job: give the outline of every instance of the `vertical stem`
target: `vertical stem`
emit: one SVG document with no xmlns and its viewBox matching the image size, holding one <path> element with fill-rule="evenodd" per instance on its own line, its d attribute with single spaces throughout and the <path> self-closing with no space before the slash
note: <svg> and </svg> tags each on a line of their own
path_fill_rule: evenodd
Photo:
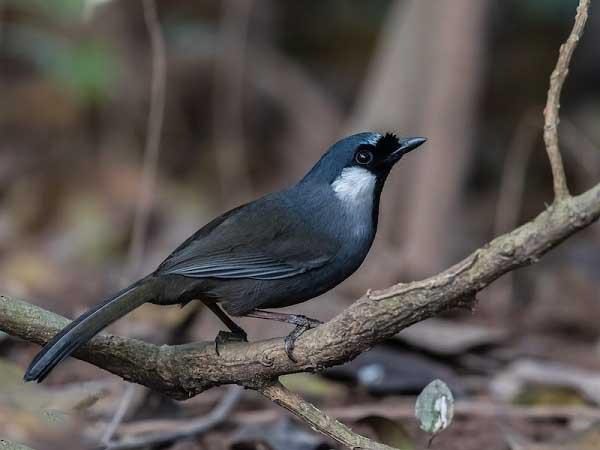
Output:
<svg viewBox="0 0 600 450">
<path fill-rule="evenodd" d="M 577 46 L 583 32 L 588 16 L 590 0 L 580 0 L 577 11 L 573 28 L 567 40 L 560 48 L 558 60 L 550 78 L 550 85 L 548 90 L 546 106 L 544 110 L 544 139 L 552 170 L 555 201 L 560 201 L 570 196 L 559 146 L 558 129 L 561 91 L 569 71 L 569 65 L 574 51 Z"/>
<path fill-rule="evenodd" d="M 143 249 L 146 238 L 148 224 L 156 182 L 157 171 L 165 104 L 166 66 L 166 53 L 165 44 L 158 17 L 154 0 L 143 0 L 143 6 L 144 18 L 150 39 L 152 64 L 151 99 L 147 127 L 147 132 L 143 163 L 143 169 L 139 202 L 136 208 L 133 227 L 131 244 L 129 252 L 129 276 L 133 276 L 138 270 L 143 254 Z"/>
</svg>

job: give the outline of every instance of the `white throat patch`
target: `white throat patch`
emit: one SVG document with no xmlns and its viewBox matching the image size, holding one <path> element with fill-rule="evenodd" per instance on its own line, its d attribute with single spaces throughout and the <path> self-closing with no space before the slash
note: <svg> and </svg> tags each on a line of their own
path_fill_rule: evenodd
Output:
<svg viewBox="0 0 600 450">
<path fill-rule="evenodd" d="M 337 197 L 347 206 L 357 206 L 364 205 L 370 208 L 372 204 L 376 180 L 376 176 L 368 170 L 360 167 L 343 168 L 341 175 L 337 177 L 331 185 Z"/>
</svg>

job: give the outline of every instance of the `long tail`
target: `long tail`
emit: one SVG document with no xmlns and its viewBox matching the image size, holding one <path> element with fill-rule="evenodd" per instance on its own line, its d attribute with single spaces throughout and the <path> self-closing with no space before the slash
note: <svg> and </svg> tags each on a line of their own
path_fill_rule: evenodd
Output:
<svg viewBox="0 0 600 450">
<path fill-rule="evenodd" d="M 54 367 L 107 326 L 148 301 L 152 299 L 152 289 L 155 285 L 151 278 L 144 278 L 124 289 L 88 311 L 73 321 L 50 340 L 36 356 L 31 363 L 24 376 L 24 380 L 41 382 L 45 379 Z"/>
</svg>

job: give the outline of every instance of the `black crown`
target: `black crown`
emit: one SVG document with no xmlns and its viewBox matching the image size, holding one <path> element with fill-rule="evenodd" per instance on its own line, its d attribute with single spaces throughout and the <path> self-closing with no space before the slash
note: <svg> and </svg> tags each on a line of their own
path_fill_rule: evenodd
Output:
<svg viewBox="0 0 600 450">
<path fill-rule="evenodd" d="M 395 134 L 391 133 L 386 133 L 376 141 L 375 148 L 377 152 L 388 153 L 395 152 L 393 151 L 397 150 L 400 146 L 399 138 Z"/>
</svg>

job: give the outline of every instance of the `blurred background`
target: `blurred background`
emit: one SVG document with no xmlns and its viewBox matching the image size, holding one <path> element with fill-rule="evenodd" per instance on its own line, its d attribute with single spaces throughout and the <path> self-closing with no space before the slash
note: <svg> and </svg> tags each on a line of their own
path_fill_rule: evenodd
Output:
<svg viewBox="0 0 600 450">
<path fill-rule="evenodd" d="M 368 290 L 433 275 L 491 239 L 535 216 L 552 200 L 551 176 L 541 137 L 542 113 L 550 73 L 573 21 L 577 0 L 395 0 L 298 2 L 290 0 L 156 0 L 156 14 L 139 0 L 0 0 L 0 293 L 16 296 L 72 318 L 106 295 L 151 270 L 185 237 L 226 209 L 295 182 L 335 140 L 350 133 L 371 130 L 429 137 L 428 144 L 399 163 L 385 189 L 376 244 L 360 271 L 331 293 L 291 309 L 326 321 Z M 505 277 L 482 293 L 476 312 L 459 311 L 414 326 L 351 363 L 316 375 L 285 376 L 282 382 L 364 434 L 402 449 L 424 449 L 429 439 L 413 417 L 414 397 L 435 377 L 449 384 L 458 400 L 456 421 L 432 442 L 432 449 L 523 449 L 600 449 L 600 357 L 600 228 L 594 226 L 574 237 L 535 266 Z M 115 440 L 171 431 L 212 410 L 226 390 L 215 389 L 184 403 L 173 402 L 74 359 L 67 360 L 41 387 L 21 384 L 22 371 L 39 348 L 0 334 L 0 437 L 42 449 L 96 448 L 120 405 L 127 406 L 122 425 L 109 434 Z M 600 181 L 600 57 L 600 12 L 593 10 L 581 44 L 576 51 L 562 99 L 560 138 L 570 187 L 577 193 Z M 252 392 L 244 392 L 225 421 L 200 436 L 148 448 L 309 450 L 337 446 Z M 213 339 L 221 324 L 197 304 L 182 309 L 146 306 L 112 326 L 109 331 L 162 344 Z M 286 335 L 288 327 L 241 319 L 252 340 Z M 148 126 L 150 107 L 154 106 L 153 125 Z"/>
</svg>

